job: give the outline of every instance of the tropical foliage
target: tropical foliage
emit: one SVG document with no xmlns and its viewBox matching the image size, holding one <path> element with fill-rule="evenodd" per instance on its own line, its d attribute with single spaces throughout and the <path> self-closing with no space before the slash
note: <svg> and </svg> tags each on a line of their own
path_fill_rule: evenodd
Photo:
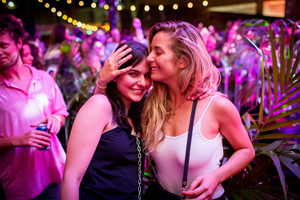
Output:
<svg viewBox="0 0 300 200">
<path fill-rule="evenodd" d="M 299 125 L 300 121 L 298 117 L 300 109 L 299 106 L 300 77 L 299 64 L 300 56 L 299 49 L 294 48 L 295 40 L 294 42 L 295 28 L 299 29 L 293 23 L 291 34 L 287 36 L 285 30 L 286 23 L 281 20 L 281 28 L 277 29 L 278 21 L 273 23 L 263 24 L 265 30 L 268 26 L 269 32 L 262 37 L 267 40 L 261 46 L 247 38 L 250 42 L 247 48 L 242 48 L 248 55 L 242 57 L 248 59 L 249 56 L 260 61 L 260 66 L 258 61 L 252 61 L 250 67 L 256 66 L 257 79 L 252 79 L 242 91 L 246 94 L 245 89 L 249 91 L 249 85 L 258 91 L 255 99 L 259 108 L 259 113 L 251 114 L 247 112 L 242 116 L 247 130 L 250 136 L 256 151 L 256 157 L 245 170 L 241 172 L 230 180 L 226 187 L 226 193 L 230 198 L 237 199 L 300 199 L 298 188 L 293 190 L 293 186 L 300 187 L 300 162 Z M 232 57 L 242 56 L 241 50 L 237 50 L 237 54 Z M 250 100 L 253 94 L 253 88 L 250 95 L 245 99 Z M 264 49 L 270 47 L 270 54 Z M 256 48 L 256 52 L 250 51 Z"/>
<path fill-rule="evenodd" d="M 64 75 L 59 74 L 56 78 L 56 81 L 61 90 L 63 94 L 64 99 L 67 105 L 67 109 L 70 115 L 66 118 L 64 129 L 64 138 L 59 138 L 62 142 L 64 147 L 66 147 L 70 132 L 75 118 L 79 110 L 88 99 L 93 95 L 94 89 L 94 85 L 97 75 L 90 67 L 88 67 L 84 59 L 83 54 L 80 49 L 81 44 L 74 41 L 70 43 L 72 44 L 66 43 L 61 44 L 61 50 L 64 54 L 66 59 L 70 60 L 70 68 L 65 70 Z"/>
</svg>

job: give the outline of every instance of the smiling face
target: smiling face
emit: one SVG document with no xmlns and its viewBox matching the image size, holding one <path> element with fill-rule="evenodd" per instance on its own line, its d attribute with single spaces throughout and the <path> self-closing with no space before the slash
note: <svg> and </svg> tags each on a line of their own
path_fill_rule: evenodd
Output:
<svg viewBox="0 0 300 200">
<path fill-rule="evenodd" d="M 28 44 L 24 44 L 22 47 L 23 51 L 22 52 L 22 60 L 24 64 L 28 64 L 28 65 L 32 66 L 32 62 L 34 58 L 33 57 L 31 54 L 31 50 Z"/>
<path fill-rule="evenodd" d="M 21 48 L 22 44 L 22 42 L 21 38 L 19 39 L 17 45 L 15 42 L 9 35 L 10 34 L 6 33 L 2 35 L 0 35 L 0 68 L 2 69 L 6 69 L 16 64 L 18 59 L 19 59 L 19 52 Z"/>
<path fill-rule="evenodd" d="M 136 64 L 131 70 L 126 73 L 121 75 L 115 79 L 115 81 L 121 97 L 125 104 L 126 105 L 130 106 L 132 102 L 139 102 L 146 93 L 150 87 L 151 85 L 150 72 L 150 68 L 147 63 L 145 58 L 140 63 Z"/>
<path fill-rule="evenodd" d="M 149 65 L 151 69 L 151 78 L 154 82 L 155 81 L 161 82 L 167 84 L 176 81 L 179 69 L 175 60 L 175 55 L 170 46 L 172 42 L 170 37 L 169 34 L 161 31 L 154 35 L 153 39 L 151 43 L 151 51 L 147 58 L 147 62 Z"/>
</svg>

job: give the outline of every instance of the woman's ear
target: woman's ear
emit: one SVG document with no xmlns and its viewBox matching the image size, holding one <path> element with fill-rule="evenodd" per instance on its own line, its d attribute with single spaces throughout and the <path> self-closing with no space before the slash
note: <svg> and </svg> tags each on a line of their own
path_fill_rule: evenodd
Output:
<svg viewBox="0 0 300 200">
<path fill-rule="evenodd" d="M 181 68 L 182 69 L 186 67 L 188 63 L 188 61 L 186 57 L 181 57 L 179 61 L 179 68 Z"/>
</svg>

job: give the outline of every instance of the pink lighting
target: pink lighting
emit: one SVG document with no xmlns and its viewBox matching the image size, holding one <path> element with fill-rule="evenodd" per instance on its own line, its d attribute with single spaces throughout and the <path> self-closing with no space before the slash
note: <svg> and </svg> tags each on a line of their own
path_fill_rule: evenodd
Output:
<svg viewBox="0 0 300 200">
<path fill-rule="evenodd" d="M 263 13 L 261 13 L 265 16 L 278 17 L 284 17 L 285 15 L 285 2 L 284 0 L 280 0 L 278 1 L 264 1 L 263 4 Z"/>
</svg>

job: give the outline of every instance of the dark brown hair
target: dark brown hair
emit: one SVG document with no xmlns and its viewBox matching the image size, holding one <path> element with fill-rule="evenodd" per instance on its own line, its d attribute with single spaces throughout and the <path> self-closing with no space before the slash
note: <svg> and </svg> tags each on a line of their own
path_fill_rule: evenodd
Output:
<svg viewBox="0 0 300 200">
<path fill-rule="evenodd" d="M 124 103 L 117 88 L 115 81 L 111 81 L 107 86 L 106 93 L 110 102 L 112 106 L 113 112 L 113 121 L 117 123 L 118 124 L 122 124 L 128 127 L 131 127 L 127 119 L 127 115 Z M 138 64 L 144 59 L 148 56 L 147 47 L 142 44 L 138 42 L 134 41 L 129 41 L 121 44 L 116 48 L 118 49 L 125 45 L 126 45 L 133 50 L 129 53 L 132 55 L 132 58 L 125 63 L 120 66 L 119 69 L 122 69 L 131 66 L 133 67 Z M 137 131 L 141 133 L 141 113 L 143 106 L 145 98 L 145 95 L 142 100 L 139 102 L 132 102 L 131 106 L 128 112 L 128 117 L 132 120 L 133 124 Z M 128 54 L 123 57 L 125 57 L 130 54 Z"/>
</svg>

